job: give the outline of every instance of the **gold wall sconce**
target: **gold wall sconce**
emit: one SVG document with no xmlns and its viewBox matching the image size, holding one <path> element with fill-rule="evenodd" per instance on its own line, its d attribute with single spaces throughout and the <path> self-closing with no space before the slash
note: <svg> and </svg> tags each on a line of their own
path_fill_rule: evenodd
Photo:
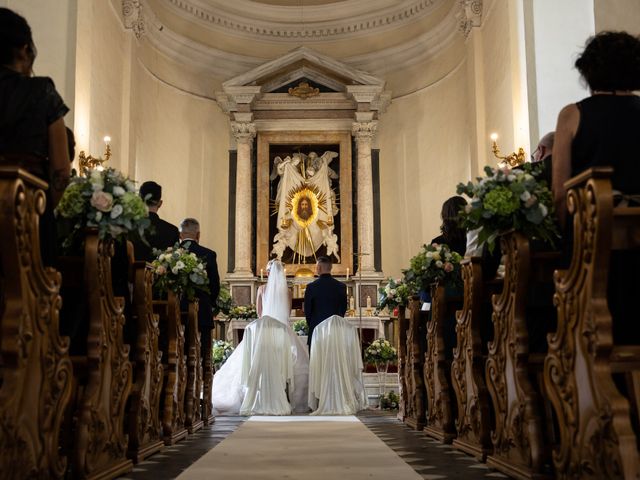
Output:
<svg viewBox="0 0 640 480">
<path fill-rule="evenodd" d="M 502 168 L 506 166 L 513 167 L 517 167 L 525 163 L 526 159 L 526 155 L 524 150 L 521 146 L 517 152 L 513 152 L 508 155 L 502 155 L 497 143 L 498 135 L 497 133 L 492 133 L 490 137 L 492 141 L 492 151 L 495 157 L 500 160 L 498 166 Z"/>
<path fill-rule="evenodd" d="M 80 151 L 78 158 L 79 158 L 80 176 L 86 176 L 90 170 L 95 169 L 102 171 L 104 168 L 103 163 L 108 162 L 112 154 L 110 146 L 111 137 L 106 135 L 103 139 L 105 143 L 105 151 L 103 157 L 94 157 L 90 155 L 86 155 L 84 151 Z"/>
</svg>

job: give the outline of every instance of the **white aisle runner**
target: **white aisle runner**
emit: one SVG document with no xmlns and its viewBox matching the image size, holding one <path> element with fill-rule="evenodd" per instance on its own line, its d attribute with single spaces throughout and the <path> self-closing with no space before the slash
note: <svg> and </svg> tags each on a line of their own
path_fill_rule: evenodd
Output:
<svg viewBox="0 0 640 480">
<path fill-rule="evenodd" d="M 354 416 L 332 417 L 289 416 L 285 417 L 255 417 L 250 418 L 231 435 L 198 460 L 179 476 L 179 480 L 204 479 L 236 480 L 261 479 L 351 480 L 366 479 L 421 480 L 421 476 L 417 473 L 383 442 Z"/>
</svg>

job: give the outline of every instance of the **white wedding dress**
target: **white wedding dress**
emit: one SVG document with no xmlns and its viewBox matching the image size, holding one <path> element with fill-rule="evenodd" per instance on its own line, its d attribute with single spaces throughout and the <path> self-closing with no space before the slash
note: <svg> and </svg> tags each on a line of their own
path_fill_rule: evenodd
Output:
<svg viewBox="0 0 640 480">
<path fill-rule="evenodd" d="M 262 317 L 250 323 L 245 330 L 244 338 L 214 377 L 212 398 L 214 415 L 287 415 L 292 412 L 303 413 L 308 411 L 308 390 L 309 358 L 307 347 L 291 328 L 288 323 L 290 309 L 288 288 L 282 264 L 275 260 L 271 265 L 263 300 Z"/>
</svg>

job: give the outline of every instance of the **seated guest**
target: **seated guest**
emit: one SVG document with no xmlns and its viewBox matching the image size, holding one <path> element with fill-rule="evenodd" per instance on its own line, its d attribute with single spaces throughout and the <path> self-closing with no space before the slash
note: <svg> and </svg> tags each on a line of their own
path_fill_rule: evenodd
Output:
<svg viewBox="0 0 640 480">
<path fill-rule="evenodd" d="M 553 150 L 552 183 L 554 198 L 560 221 L 565 231 L 565 249 L 569 259 L 571 254 L 572 225 L 567 221 L 565 181 L 592 167 L 609 166 L 614 167 L 613 188 L 625 194 L 640 194 L 640 163 L 637 159 L 640 127 L 640 98 L 632 92 L 640 90 L 640 39 L 624 32 L 602 32 L 590 39 L 575 65 L 591 90 L 591 95 L 577 103 L 567 105 L 559 113 Z M 635 276 L 640 269 L 640 255 L 636 252 L 614 252 L 611 258 L 608 287 L 608 303 L 614 322 L 614 338 L 635 343 L 639 340 L 633 327 L 636 321 L 634 309 L 628 305 L 640 296 L 640 284 Z"/>
<path fill-rule="evenodd" d="M 199 307 L 198 312 L 198 326 L 202 334 L 201 342 L 202 356 L 210 355 L 212 346 L 211 330 L 214 325 L 213 318 L 213 313 L 217 300 L 220 289 L 220 283 L 215 252 L 199 244 L 200 236 L 200 226 L 198 221 L 193 218 L 185 218 L 180 225 L 180 238 L 182 246 L 202 259 L 206 262 L 206 268 L 209 284 L 209 293 L 198 292 Z M 185 302 L 182 306 L 183 311 L 188 308 Z"/>
<path fill-rule="evenodd" d="M 44 265 L 53 265 L 56 254 L 54 246 L 56 236 L 53 209 L 57 204 L 68 182 L 71 170 L 67 145 L 67 138 L 63 117 L 69 110 L 56 90 L 52 80 L 46 77 L 34 77 L 32 70 L 36 52 L 30 27 L 23 17 L 6 8 L 0 8 L 0 155 L 8 162 L 20 162 L 22 167 L 48 183 L 47 205 L 40 222 L 41 248 Z"/>
<path fill-rule="evenodd" d="M 153 254 L 153 249 L 158 249 L 163 250 L 176 244 L 179 240 L 180 236 L 178 228 L 170 223 L 160 218 L 157 212 L 161 207 L 163 203 L 162 198 L 162 187 L 154 181 L 147 181 L 142 184 L 139 190 L 140 197 L 143 198 L 149 210 L 149 216 L 151 223 L 151 229 L 145 234 L 148 245 L 138 239 L 134 241 L 134 250 L 136 260 L 152 261 L 156 257 Z"/>
</svg>

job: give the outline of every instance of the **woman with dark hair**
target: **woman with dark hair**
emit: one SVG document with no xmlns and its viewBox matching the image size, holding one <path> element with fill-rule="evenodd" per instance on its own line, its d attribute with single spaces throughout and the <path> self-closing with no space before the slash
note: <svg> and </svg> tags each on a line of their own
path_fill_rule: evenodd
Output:
<svg viewBox="0 0 640 480">
<path fill-rule="evenodd" d="M 453 196 L 444 202 L 442 206 L 441 215 L 442 223 L 440 229 L 442 234 L 432 240 L 430 243 L 447 244 L 451 250 L 456 252 L 464 256 L 466 248 L 466 230 L 459 227 L 459 216 L 460 210 L 464 208 L 467 204 L 466 200 L 460 196 Z"/>
<path fill-rule="evenodd" d="M 21 167 L 49 183 L 46 209 L 40 221 L 42 255 L 45 265 L 51 265 L 55 256 L 55 225 L 53 209 L 60 199 L 69 179 L 71 169 L 64 116 L 69 110 L 56 90 L 51 78 L 31 76 L 36 53 L 30 27 L 23 17 L 6 8 L 0 8 L 0 158 L 13 163 L 19 163 Z"/>
<path fill-rule="evenodd" d="M 49 78 L 31 76 L 36 53 L 29 25 L 23 17 L 6 8 L 0 8 L 0 152 L 6 158 L 15 154 L 28 160 L 22 160 L 26 169 L 49 183 L 54 204 L 60 199 L 70 174 L 70 166 L 67 142 L 67 136 L 63 116 L 69 111 Z"/>
<path fill-rule="evenodd" d="M 575 104 L 566 105 L 559 114 L 553 151 L 552 176 L 552 186 L 556 205 L 561 224 L 565 231 L 564 248 L 567 261 L 571 258 L 572 238 L 571 223 L 566 222 L 566 194 L 564 182 L 591 167 L 600 166 L 611 166 L 615 169 L 612 180 L 613 188 L 625 194 L 634 195 L 640 193 L 640 162 L 638 158 L 640 147 L 640 98 L 632 92 L 640 90 L 640 39 L 624 32 L 602 32 L 589 40 L 584 51 L 574 63 L 591 90 L 591 96 Z M 613 252 L 611 256 L 608 287 L 608 303 L 613 318 L 614 338 L 622 343 L 639 341 L 640 329 L 635 328 L 635 310 L 630 304 L 640 295 L 640 284 L 635 276 L 640 267 L 640 252 Z"/>
<path fill-rule="evenodd" d="M 557 211 L 563 225 L 566 214 L 564 182 L 591 167 L 608 165 L 614 167 L 613 188 L 628 194 L 640 193 L 640 163 L 637 158 L 640 147 L 638 136 L 640 129 L 640 98 L 632 92 L 640 89 L 640 39 L 624 32 L 602 32 L 589 40 L 584 51 L 574 64 L 591 90 L 591 96 L 576 103 L 565 106 L 559 113 L 553 150 L 552 185 Z"/>
</svg>

